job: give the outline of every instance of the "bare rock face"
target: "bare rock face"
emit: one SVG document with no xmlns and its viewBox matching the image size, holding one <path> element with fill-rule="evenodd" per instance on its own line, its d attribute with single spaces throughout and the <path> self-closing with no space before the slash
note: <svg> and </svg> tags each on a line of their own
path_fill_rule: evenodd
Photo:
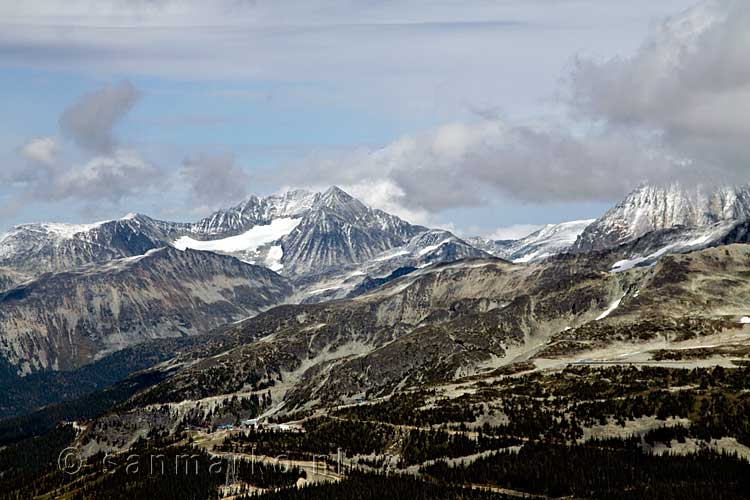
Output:
<svg viewBox="0 0 750 500">
<path fill-rule="evenodd" d="M 0 267 L 33 276 L 46 272 L 68 271 L 83 265 L 139 255 L 156 248 L 172 245 L 232 255 L 249 262 L 264 265 L 287 276 L 296 277 L 325 273 L 342 265 L 359 264 L 389 249 L 403 245 L 427 228 L 413 225 L 380 210 L 369 208 L 337 187 L 333 187 L 322 193 L 296 190 L 263 198 L 253 196 L 234 207 L 219 211 L 195 223 L 179 223 L 156 220 L 141 214 L 131 214 L 121 219 L 81 225 L 53 223 L 19 225 L 0 237 Z"/>
<path fill-rule="evenodd" d="M 160 378 L 118 408 L 117 419 L 137 421 L 140 426 L 174 428 L 185 413 L 167 412 L 164 420 L 153 421 L 151 411 L 173 402 L 172 409 L 204 409 L 217 400 L 270 390 L 277 415 L 344 404 L 365 393 L 368 398 L 384 397 L 399 392 L 451 383 L 469 376 L 488 374 L 518 361 L 578 357 L 580 352 L 663 337 L 711 335 L 726 329 L 741 330 L 740 315 L 747 315 L 750 291 L 746 276 L 750 253 L 749 246 L 734 244 L 678 255 L 665 255 L 654 267 L 607 272 L 621 250 L 581 254 L 566 253 L 531 265 L 517 265 L 498 259 L 481 259 L 440 264 L 412 271 L 354 299 L 315 304 L 283 305 L 236 324 L 227 325 L 198 344 L 183 348 L 169 364 L 170 370 L 154 369 Z M 120 431 L 134 433 L 119 425 Z"/>
<path fill-rule="evenodd" d="M 476 248 L 495 256 L 500 256 L 504 251 L 518 240 L 506 239 L 499 240 L 478 236 L 464 238 L 466 242 Z"/>
<path fill-rule="evenodd" d="M 0 268 L 0 293 L 19 284 L 28 279 L 28 277 L 10 269 Z"/>
<path fill-rule="evenodd" d="M 220 211 L 194 224 L 173 226 L 172 236 L 188 236 L 174 243 L 179 247 L 209 249 L 266 265 L 286 276 L 297 278 L 325 274 L 342 266 L 362 263 L 389 249 L 403 245 L 412 237 L 427 230 L 422 227 L 413 225 L 380 210 L 370 208 L 337 187 L 332 187 L 321 194 L 298 190 L 263 198 L 251 197 L 235 207 Z M 283 222 L 277 228 L 273 224 Z"/>
<path fill-rule="evenodd" d="M 687 188 L 674 184 L 666 187 L 645 185 L 638 188 L 600 218 L 585 229 L 574 245 L 576 251 L 588 251 L 609 248 L 635 239 L 649 232 L 680 226 L 692 228 L 709 226 L 720 222 L 744 220 L 750 218 L 750 186 L 725 187 L 712 189 L 699 187 L 695 188 Z"/>
<path fill-rule="evenodd" d="M 286 279 L 267 269 L 241 262 L 234 258 L 210 253 L 163 248 L 150 251 L 142 256 L 113 260 L 105 264 L 84 266 L 73 271 L 44 275 L 0 294 L 0 352 L 21 374 L 41 370 L 68 370 L 92 361 L 107 353 L 150 339 L 190 335 L 206 332 L 220 325 L 248 317 L 285 301 L 292 294 L 292 287 Z"/>
</svg>

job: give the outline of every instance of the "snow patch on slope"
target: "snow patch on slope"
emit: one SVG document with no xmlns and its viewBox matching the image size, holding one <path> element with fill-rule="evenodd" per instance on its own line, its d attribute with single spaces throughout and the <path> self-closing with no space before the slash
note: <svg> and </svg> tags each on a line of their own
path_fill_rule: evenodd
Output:
<svg viewBox="0 0 750 500">
<path fill-rule="evenodd" d="M 279 218 L 266 225 L 258 225 L 239 235 L 220 239 L 203 241 L 194 239 L 185 235 L 174 242 L 174 246 L 180 250 L 189 249 L 227 253 L 255 250 L 262 246 L 276 241 L 292 232 L 300 222 L 302 218 Z M 274 254 L 277 255 L 282 248 L 278 247 Z M 280 255 L 283 256 L 283 250 Z"/>
<path fill-rule="evenodd" d="M 281 262 L 283 255 L 283 248 L 279 245 L 270 247 L 268 251 L 266 258 L 266 266 L 273 271 L 277 272 L 284 268 Z"/>
<path fill-rule="evenodd" d="M 446 239 L 437 244 L 428 246 L 420 250 L 419 249 L 418 255 L 421 256 L 425 255 L 436 250 L 442 246 L 446 244 L 451 242 L 451 239 Z"/>
<path fill-rule="evenodd" d="M 380 262 L 392 259 L 401 256 L 410 254 L 405 250 L 399 250 L 395 252 L 388 251 L 385 255 L 372 259 L 373 262 Z"/>
<path fill-rule="evenodd" d="M 638 266 L 655 264 L 658 259 L 668 253 L 684 253 L 701 249 L 726 232 L 731 225 L 723 224 L 718 224 L 708 229 L 704 233 L 685 240 L 673 242 L 651 253 L 644 256 L 635 256 L 615 262 L 610 269 L 610 272 L 616 273 L 626 271 Z"/>
<path fill-rule="evenodd" d="M 623 296 L 611 303 L 607 310 L 606 310 L 596 318 L 596 322 L 603 319 L 610 315 L 612 312 L 618 308 L 624 296 Z"/>
</svg>

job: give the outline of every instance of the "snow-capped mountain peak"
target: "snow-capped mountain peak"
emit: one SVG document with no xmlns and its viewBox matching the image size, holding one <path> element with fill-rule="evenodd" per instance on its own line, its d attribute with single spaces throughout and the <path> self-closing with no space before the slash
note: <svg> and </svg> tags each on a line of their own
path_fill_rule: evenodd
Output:
<svg viewBox="0 0 750 500">
<path fill-rule="evenodd" d="M 324 192 L 320 194 L 312 208 L 318 210 L 324 211 L 338 215 L 350 220 L 354 220 L 363 216 L 369 210 L 367 206 L 338 187 L 332 186 Z"/>
<path fill-rule="evenodd" d="M 124 218 L 85 224 L 41 223 L 18 225 L 0 238 L 0 267 L 7 267 L 31 275 L 68 270 L 76 266 L 93 262 L 103 262 L 113 259 L 141 255 L 150 250 L 164 245 L 168 223 L 162 223 L 138 214 L 130 214 Z"/>
<path fill-rule="evenodd" d="M 667 186 L 642 185 L 629 194 L 626 198 L 608 211 L 585 230 L 575 245 L 576 251 L 598 250 L 615 246 L 632 240 L 652 231 L 681 226 L 692 228 L 706 227 L 719 222 L 750 218 L 750 186 L 725 186 L 717 188 L 697 187 L 685 187 L 675 183 Z"/>
</svg>

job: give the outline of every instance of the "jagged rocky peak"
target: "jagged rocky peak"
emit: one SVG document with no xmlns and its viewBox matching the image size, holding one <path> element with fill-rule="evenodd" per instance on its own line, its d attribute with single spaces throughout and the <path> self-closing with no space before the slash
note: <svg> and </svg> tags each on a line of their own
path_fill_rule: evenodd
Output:
<svg viewBox="0 0 750 500">
<path fill-rule="evenodd" d="M 313 206 L 313 210 L 320 210 L 333 213 L 341 217 L 351 221 L 364 217 L 368 211 L 368 207 L 358 200 L 347 193 L 337 186 L 332 186 L 320 195 Z"/>
<path fill-rule="evenodd" d="M 439 229 L 430 229 L 412 237 L 404 248 L 409 251 L 409 256 L 414 260 L 414 264 L 419 267 L 431 262 L 448 262 L 468 258 L 491 258 L 492 254 L 475 247 L 448 231 Z"/>
<path fill-rule="evenodd" d="M 389 249 L 403 245 L 412 237 L 427 229 L 409 224 L 397 217 L 367 206 L 335 185 L 320 195 L 311 209 L 289 235 L 282 238 L 284 273 L 295 274 L 324 273 L 328 270 L 344 264 L 354 264 L 361 263 Z"/>
<path fill-rule="evenodd" d="M 316 204 L 319 207 L 329 207 L 334 208 L 338 206 L 346 206 L 354 203 L 360 206 L 364 206 L 363 204 L 347 193 L 344 190 L 337 186 L 330 186 L 327 190 L 320 194 L 320 196 Z"/>
<path fill-rule="evenodd" d="M 195 235 L 212 238 L 236 235 L 258 225 L 269 225 L 274 219 L 283 218 L 299 218 L 309 211 L 315 204 L 320 195 L 306 190 L 296 189 L 280 194 L 272 195 L 262 198 L 252 195 L 234 207 L 220 210 L 201 220 L 191 225 L 189 232 Z"/>
<path fill-rule="evenodd" d="M 750 185 L 713 187 L 701 186 L 686 186 L 675 183 L 667 186 L 641 185 L 615 206 L 583 231 L 573 248 L 578 251 L 599 250 L 615 246 L 632 240 L 652 231 L 680 226 L 692 228 L 709 226 L 718 222 L 750 219 Z"/>
</svg>

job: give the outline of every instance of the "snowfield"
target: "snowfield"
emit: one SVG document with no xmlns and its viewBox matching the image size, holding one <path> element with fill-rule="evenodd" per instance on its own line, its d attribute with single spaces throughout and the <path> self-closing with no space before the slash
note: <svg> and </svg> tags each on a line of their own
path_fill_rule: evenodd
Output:
<svg viewBox="0 0 750 500">
<path fill-rule="evenodd" d="M 264 245 L 274 242 L 292 232 L 300 222 L 302 218 L 279 218 L 266 225 L 259 225 L 254 227 L 242 234 L 220 239 L 203 241 L 194 239 L 185 235 L 174 242 L 174 246 L 180 250 L 190 249 L 225 253 L 229 253 L 252 250 L 253 251 Z M 279 260 L 283 254 L 280 247 L 274 247 L 273 256 L 269 255 L 274 261 Z"/>
</svg>

